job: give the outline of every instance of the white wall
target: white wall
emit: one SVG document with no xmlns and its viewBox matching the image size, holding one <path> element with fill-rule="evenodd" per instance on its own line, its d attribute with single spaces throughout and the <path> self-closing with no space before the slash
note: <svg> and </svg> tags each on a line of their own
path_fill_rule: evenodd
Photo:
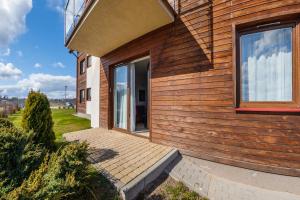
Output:
<svg viewBox="0 0 300 200">
<path fill-rule="evenodd" d="M 100 59 L 97 57 L 92 57 L 92 66 L 88 68 L 87 69 L 87 88 L 91 88 L 91 101 L 87 101 L 86 104 L 86 113 L 90 115 L 91 115 L 91 127 L 95 128 L 99 127 L 100 105 Z"/>
</svg>

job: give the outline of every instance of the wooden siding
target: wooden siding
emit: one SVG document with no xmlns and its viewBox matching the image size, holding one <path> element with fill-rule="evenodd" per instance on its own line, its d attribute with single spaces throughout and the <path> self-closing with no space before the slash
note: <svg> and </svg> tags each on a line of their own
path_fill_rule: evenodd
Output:
<svg viewBox="0 0 300 200">
<path fill-rule="evenodd" d="M 299 114 L 277 113 L 239 113 L 235 112 L 233 70 L 233 24 L 267 18 L 292 13 L 300 13 L 300 0 L 215 0 L 211 2 L 206 0 L 176 0 L 174 5 L 173 0 L 169 0 L 171 6 L 175 6 L 178 16 L 174 23 L 161 28 L 131 42 L 101 58 L 101 89 L 100 126 L 110 128 L 111 107 L 110 90 L 110 67 L 118 63 L 148 53 L 151 57 L 151 138 L 152 142 L 173 146 L 179 148 L 186 154 L 205 159 L 231 165 L 287 175 L 300 176 L 300 118 Z"/>
<path fill-rule="evenodd" d="M 81 74 L 80 73 L 80 62 L 87 57 L 85 53 L 80 53 L 78 58 L 77 61 L 77 87 L 76 96 L 77 94 L 76 103 L 76 109 L 78 113 L 86 113 L 86 99 L 84 102 L 80 103 L 80 90 L 85 90 L 85 96 L 86 94 L 86 74 L 87 69 L 86 68 L 85 73 Z"/>
</svg>

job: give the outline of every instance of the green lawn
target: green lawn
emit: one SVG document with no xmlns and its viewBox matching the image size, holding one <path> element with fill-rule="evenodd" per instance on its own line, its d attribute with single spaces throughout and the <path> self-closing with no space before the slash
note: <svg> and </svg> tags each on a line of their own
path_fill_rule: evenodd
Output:
<svg viewBox="0 0 300 200">
<path fill-rule="evenodd" d="M 62 139 L 62 134 L 70 132 L 77 131 L 90 128 L 90 120 L 74 116 L 73 114 L 75 114 L 75 110 L 73 109 L 52 109 L 52 115 L 54 123 L 54 131 L 56 136 L 56 140 L 59 141 Z M 9 119 L 18 127 L 21 127 L 21 112 L 19 112 L 10 116 L 9 115 Z"/>
</svg>

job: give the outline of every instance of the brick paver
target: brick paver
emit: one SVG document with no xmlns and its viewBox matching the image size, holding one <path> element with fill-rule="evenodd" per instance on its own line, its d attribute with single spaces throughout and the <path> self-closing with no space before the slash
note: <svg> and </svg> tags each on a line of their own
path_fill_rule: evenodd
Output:
<svg viewBox="0 0 300 200">
<path fill-rule="evenodd" d="M 122 133 L 115 131 L 98 128 L 99 129 L 91 129 L 65 134 L 64 137 L 69 141 L 73 141 L 77 140 L 81 141 L 85 141 L 89 144 L 90 150 L 90 159 L 96 169 L 100 171 L 108 177 L 113 182 L 118 182 L 118 187 L 121 187 L 128 183 L 148 169 L 165 156 L 172 150 L 172 148 L 157 144 L 152 143 L 147 139 L 142 138 Z"/>
</svg>

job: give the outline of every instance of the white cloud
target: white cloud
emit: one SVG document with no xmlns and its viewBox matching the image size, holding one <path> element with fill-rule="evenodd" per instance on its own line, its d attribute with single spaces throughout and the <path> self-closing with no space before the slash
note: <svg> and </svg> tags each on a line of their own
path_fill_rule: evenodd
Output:
<svg viewBox="0 0 300 200">
<path fill-rule="evenodd" d="M 1 21 L 0 26 L 0 46 L 5 47 L 15 40 L 18 36 L 26 31 L 26 16 L 30 11 L 32 8 L 32 0 L 0 0 L 0 17 Z"/>
<path fill-rule="evenodd" d="M 47 6 L 53 10 L 54 10 L 60 14 L 61 15 L 63 15 L 64 11 L 64 0 L 47 0 Z"/>
<path fill-rule="evenodd" d="M 3 50 L 0 54 L 0 56 L 9 56 L 11 52 L 10 48 L 7 48 Z"/>
<path fill-rule="evenodd" d="M 76 80 L 74 77 L 70 76 L 57 76 L 49 74 L 38 73 L 36 74 L 32 74 L 27 78 L 23 79 L 19 81 L 14 85 L 1 85 L 0 87 L 0 91 L 5 91 L 7 95 L 11 96 L 26 97 L 28 92 L 31 90 L 40 91 L 44 93 L 49 97 L 47 98 L 64 98 L 64 94 L 65 86 L 68 86 L 68 97 L 72 97 L 71 98 L 75 97 Z"/>
<path fill-rule="evenodd" d="M 36 68 L 41 68 L 43 66 L 39 63 L 35 63 L 34 66 Z"/>
<path fill-rule="evenodd" d="M 20 58 L 21 57 L 23 56 L 23 52 L 19 50 L 18 52 L 17 50 L 17 54 Z"/>
<path fill-rule="evenodd" d="M 17 79 L 22 75 L 22 71 L 16 67 L 11 63 L 3 64 L 5 63 L 0 63 L 0 80 L 11 79 Z"/>
<path fill-rule="evenodd" d="M 7 93 L 7 89 L 0 89 L 0 94 L 2 95 L 6 95 Z"/>
<path fill-rule="evenodd" d="M 26 89 L 30 88 L 36 90 L 43 90 L 48 92 L 52 91 L 57 91 L 64 90 L 64 86 L 67 85 L 74 86 L 75 82 L 75 80 L 73 77 L 69 76 L 57 76 L 48 74 L 38 73 L 36 74 L 32 74 L 26 79 L 21 80 L 17 83 L 23 88 L 21 89 Z"/>
<path fill-rule="evenodd" d="M 63 68 L 67 67 L 61 62 L 57 62 L 53 64 L 54 67 Z"/>
<path fill-rule="evenodd" d="M 257 40 L 252 44 L 254 49 L 253 50 L 253 54 L 259 57 L 263 54 L 266 55 L 271 55 L 276 52 L 283 51 L 287 52 L 290 47 L 289 48 L 290 45 L 288 41 L 290 41 L 292 35 L 290 29 L 288 28 L 284 28 L 286 29 L 277 29 L 263 32 L 255 33 L 255 35 L 260 38 Z"/>
</svg>

